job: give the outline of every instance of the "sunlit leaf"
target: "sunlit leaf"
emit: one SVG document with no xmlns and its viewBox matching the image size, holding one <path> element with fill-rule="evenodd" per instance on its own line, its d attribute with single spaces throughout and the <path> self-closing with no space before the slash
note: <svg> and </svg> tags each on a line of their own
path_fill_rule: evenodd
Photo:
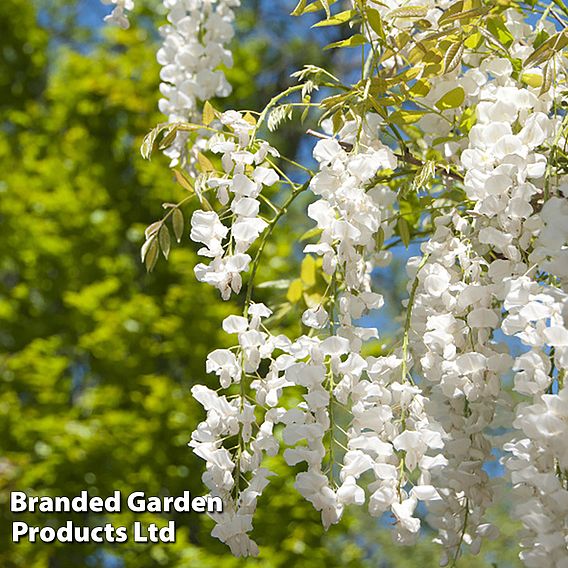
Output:
<svg viewBox="0 0 568 568">
<path fill-rule="evenodd" d="M 302 297 L 303 289 L 302 279 L 294 279 L 291 283 L 288 289 L 287 296 L 288 301 L 294 304 L 300 301 Z"/>
<path fill-rule="evenodd" d="M 465 98 L 465 90 L 461 87 L 457 87 L 445 93 L 436 103 L 435 106 L 441 111 L 453 109 L 458 107 L 464 102 Z"/>
</svg>

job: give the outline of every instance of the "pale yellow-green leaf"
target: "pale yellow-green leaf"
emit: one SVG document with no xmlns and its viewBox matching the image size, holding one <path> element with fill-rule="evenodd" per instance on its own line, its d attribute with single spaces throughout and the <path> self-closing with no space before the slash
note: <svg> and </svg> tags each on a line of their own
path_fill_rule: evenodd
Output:
<svg viewBox="0 0 568 568">
<path fill-rule="evenodd" d="M 430 92 L 431 86 L 429 82 L 424 79 L 420 79 L 410 88 L 409 93 L 413 98 L 417 98 L 424 97 Z"/>
<path fill-rule="evenodd" d="M 256 126 L 257 122 L 255 117 L 249 112 L 246 112 L 243 117 L 244 120 L 249 124 L 253 126 Z"/>
<path fill-rule="evenodd" d="M 307 255 L 302 262 L 301 267 L 301 279 L 304 285 L 311 287 L 315 284 L 316 280 L 316 264 L 315 260 L 311 255 Z"/>
<path fill-rule="evenodd" d="M 383 247 L 385 238 L 385 234 L 383 229 L 381 226 L 375 235 L 375 241 L 376 249 L 377 251 L 381 251 Z"/>
<path fill-rule="evenodd" d="M 510 47 L 514 41 L 514 37 L 508 28 L 507 28 L 502 16 L 491 16 L 486 19 L 486 26 L 489 32 L 497 39 L 499 43 L 505 47 Z"/>
<path fill-rule="evenodd" d="M 309 13 L 315 12 L 321 10 L 325 10 L 328 17 L 330 16 L 330 12 L 329 8 L 338 0 L 317 0 L 309 4 L 308 5 L 307 0 L 300 0 L 293 11 L 292 10 L 291 15 L 295 16 L 299 16 L 304 14 Z"/>
<path fill-rule="evenodd" d="M 302 299 L 303 287 L 302 280 L 298 278 L 292 281 L 288 289 L 286 298 L 287 297 L 288 301 L 294 304 L 300 301 L 301 297 Z"/>
<path fill-rule="evenodd" d="M 168 258 L 171 246 L 171 242 L 170 235 L 168 227 L 164 224 L 160 230 L 158 235 L 160 248 L 163 254 L 166 259 Z"/>
<path fill-rule="evenodd" d="M 483 36 L 480 32 L 475 32 L 468 36 L 464 41 L 464 46 L 470 49 L 476 49 L 480 47 L 483 41 Z"/>
<path fill-rule="evenodd" d="M 203 113 L 203 124 L 207 126 L 209 126 L 216 116 L 216 113 L 214 108 L 209 101 L 204 102 Z"/>
<path fill-rule="evenodd" d="M 543 86 L 543 77 L 541 74 L 531 73 L 522 73 L 521 77 L 521 81 L 531 87 L 536 88 Z"/>
<path fill-rule="evenodd" d="M 340 131 L 344 124 L 344 117 L 343 112 L 339 111 L 335 113 L 334 114 L 332 118 L 333 132 L 336 133 Z"/>
<path fill-rule="evenodd" d="M 198 157 L 197 155 L 199 165 L 201 170 L 203 173 L 216 171 L 215 167 L 211 161 L 205 155 L 200 152 L 198 152 Z"/>
<path fill-rule="evenodd" d="M 556 53 L 565 48 L 568 44 L 568 30 L 566 29 L 550 37 L 546 40 L 525 60 L 524 65 L 525 68 L 538 65 L 550 59 Z"/>
<path fill-rule="evenodd" d="M 427 6 L 417 5 L 415 6 L 404 6 L 393 10 L 387 15 L 391 18 L 424 18 L 427 14 L 428 10 Z"/>
<path fill-rule="evenodd" d="M 406 248 L 408 248 L 411 238 L 410 234 L 410 230 L 408 222 L 402 216 L 398 220 L 397 225 L 398 233 L 402 241 Z"/>
<path fill-rule="evenodd" d="M 401 110 L 393 113 L 388 117 L 389 121 L 397 125 L 404 126 L 402 125 L 412 124 L 416 122 L 426 114 L 422 111 L 406 110 Z"/>
<path fill-rule="evenodd" d="M 289 288 L 291 281 L 288 279 L 281 279 L 277 280 L 262 282 L 255 287 L 258 289 L 270 289 L 268 288 L 277 289 L 285 289 Z"/>
<path fill-rule="evenodd" d="M 459 126 L 460 130 L 465 134 L 468 134 L 476 121 L 475 108 L 469 107 L 464 110 L 460 119 Z"/>
<path fill-rule="evenodd" d="M 463 26 L 468 23 L 472 20 L 481 16 L 487 13 L 488 9 L 487 7 L 481 7 L 477 8 L 463 11 L 448 15 L 444 14 L 440 19 L 438 23 L 442 26 L 455 21 L 459 20 Z"/>
<path fill-rule="evenodd" d="M 182 171 L 175 169 L 173 171 L 177 182 L 185 189 L 190 192 L 191 192 L 195 191 L 193 185 L 188 178 Z"/>
<path fill-rule="evenodd" d="M 145 230 L 145 235 L 146 239 L 148 239 L 158 231 L 162 224 L 162 221 L 157 221 L 149 225 Z"/>
<path fill-rule="evenodd" d="M 292 16 L 298 16 L 303 14 L 307 4 L 307 0 L 300 0 L 296 6 L 291 13 Z"/>
<path fill-rule="evenodd" d="M 324 47 L 324 49 L 331 49 L 347 47 L 354 47 L 362 45 L 366 43 L 366 39 L 363 35 L 359 34 L 355 34 L 349 38 L 341 41 L 334 42 Z"/>
<path fill-rule="evenodd" d="M 464 51 L 464 47 L 463 42 L 459 41 L 455 43 L 451 44 L 446 53 L 444 57 L 444 72 L 449 73 L 458 67 L 461 63 L 462 58 Z"/>
<path fill-rule="evenodd" d="M 173 126 L 169 128 L 165 135 L 160 142 L 158 146 L 159 150 L 163 150 L 169 147 L 173 143 L 177 136 L 178 130 L 177 132 L 177 128 L 174 124 Z"/>
<path fill-rule="evenodd" d="M 155 266 L 158 256 L 159 250 L 158 241 L 156 238 L 152 238 L 147 249 L 144 260 L 147 272 L 151 272 Z"/>
<path fill-rule="evenodd" d="M 366 16 L 368 23 L 374 32 L 384 41 L 386 41 L 386 38 L 383 25 L 381 16 L 377 9 L 369 8 L 366 11 Z"/>
<path fill-rule="evenodd" d="M 540 91 L 539 96 L 541 96 L 549 91 L 552 85 L 554 79 L 555 71 L 554 66 L 549 61 L 544 68 L 543 73 L 543 82 Z"/>
<path fill-rule="evenodd" d="M 309 294 L 304 292 L 303 297 L 303 298 L 308 308 L 316 308 L 321 305 L 323 297 L 318 293 Z"/>
<path fill-rule="evenodd" d="M 312 238 L 321 234 L 322 231 L 323 230 L 317 227 L 313 227 L 315 228 L 310 229 L 303 234 L 300 238 L 300 241 L 303 241 L 308 240 Z"/>
<path fill-rule="evenodd" d="M 453 109 L 458 107 L 464 102 L 465 98 L 465 90 L 461 87 L 457 87 L 445 93 L 436 103 L 435 106 L 441 111 Z"/>
<path fill-rule="evenodd" d="M 166 122 L 165 124 L 160 124 L 150 131 L 145 137 L 142 144 L 140 149 L 142 157 L 149 160 L 151 156 L 157 136 L 166 128 L 169 126 Z"/>
<path fill-rule="evenodd" d="M 183 235 L 184 225 L 184 220 L 183 213 L 177 208 L 175 208 L 172 214 L 172 225 L 175 237 L 178 243 L 180 242 Z"/>
<path fill-rule="evenodd" d="M 145 260 L 151 245 L 152 245 L 152 242 L 156 240 L 155 235 L 156 231 L 148 232 L 147 230 L 146 235 L 147 235 L 146 240 L 142 246 L 140 251 L 141 257 L 141 261 L 144 262 Z M 160 222 L 156 223 L 160 225 Z"/>
<path fill-rule="evenodd" d="M 313 25 L 312 27 L 322 27 L 340 25 L 349 21 L 358 14 L 356 10 L 346 10 L 323 20 Z"/>
</svg>

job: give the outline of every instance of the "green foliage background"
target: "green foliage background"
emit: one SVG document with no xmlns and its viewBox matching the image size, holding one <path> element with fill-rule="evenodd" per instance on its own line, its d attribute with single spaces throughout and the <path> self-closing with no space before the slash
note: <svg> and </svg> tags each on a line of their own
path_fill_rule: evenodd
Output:
<svg viewBox="0 0 568 568">
<path fill-rule="evenodd" d="M 427 534 L 416 550 L 395 549 L 383 524 L 356 513 L 324 535 L 316 513 L 295 494 L 290 475 L 278 477 L 260 504 L 255 533 L 262 550 L 259 560 L 234 560 L 223 545 L 210 537 L 208 519 L 195 515 L 118 515 L 108 519 L 80 514 L 72 518 L 78 525 L 112 524 L 129 526 L 135 520 L 165 524 L 171 517 L 177 521 L 177 543 L 166 545 L 11 544 L 11 521 L 57 526 L 68 519 L 60 515 L 10 515 L 9 492 L 20 489 L 34 495 L 77 495 L 82 489 L 105 497 L 118 489 L 125 495 L 138 490 L 154 495 L 202 494 L 201 464 L 187 447 L 189 434 L 203 415 L 188 390 L 196 382 L 214 383 L 203 371 L 207 352 L 226 343 L 219 324 L 225 315 L 238 312 L 238 305 L 222 303 L 212 289 L 195 281 L 192 269 L 197 259 L 188 239 L 148 276 L 138 258 L 144 227 L 159 217 L 163 201 L 179 201 L 184 191 L 174 183 L 163 156 L 145 163 L 137 152 L 145 132 L 163 119 L 157 111 L 159 69 L 155 62 L 156 38 L 144 12 L 130 31 L 105 30 L 102 43 L 96 30 L 78 24 L 76 3 L 71 0 L 3 0 L 0 4 L 0 336 L 0 566 L 8 568 L 148 567 L 317 566 L 437 566 L 437 553 Z M 236 90 L 226 105 L 257 109 L 286 84 L 290 72 L 306 63 L 321 64 L 320 46 L 289 28 L 283 35 L 282 20 L 265 21 L 275 9 L 250 1 L 240 15 L 235 67 L 228 75 Z M 497 511 L 505 537 L 477 559 L 464 558 L 464 566 L 517 566 L 514 527 Z M 263 276 L 277 278 L 284 272 L 297 270 L 288 234 L 280 236 L 268 251 L 273 260 Z M 289 129 L 276 140 L 280 150 L 294 155 L 299 132 Z M 268 464 L 275 472 L 285 472 L 281 462 Z M 275 33 L 287 39 L 285 45 L 274 44 Z"/>
</svg>

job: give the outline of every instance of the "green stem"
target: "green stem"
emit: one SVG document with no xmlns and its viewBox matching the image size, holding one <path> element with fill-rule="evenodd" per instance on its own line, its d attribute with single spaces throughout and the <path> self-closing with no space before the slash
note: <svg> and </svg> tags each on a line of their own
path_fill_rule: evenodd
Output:
<svg viewBox="0 0 568 568">
<path fill-rule="evenodd" d="M 455 568 L 461 549 L 467 528 L 468 519 L 469 515 L 469 501 L 470 500 L 466 499 L 465 508 L 464 521 L 460 537 L 452 563 L 451 568 Z"/>
<path fill-rule="evenodd" d="M 255 276 L 265 247 L 276 225 L 282 216 L 286 214 L 288 208 L 300 193 L 301 193 L 307 189 L 309 185 L 309 181 L 294 189 L 277 214 L 273 218 L 270 222 L 268 227 L 263 235 L 253 262 L 247 287 L 244 310 L 244 317 L 247 317 L 251 302 Z"/>
<path fill-rule="evenodd" d="M 409 333 L 413 306 L 420 279 L 418 277 L 420 272 L 427 262 L 429 255 L 425 255 L 419 264 L 415 278 L 412 287 L 408 303 L 404 329 L 404 333 L 402 347 L 402 357 L 401 376 L 402 382 L 406 382 L 409 378 L 411 384 L 414 384 L 412 378 L 407 376 L 408 372 L 407 362 L 409 342 Z"/>
</svg>

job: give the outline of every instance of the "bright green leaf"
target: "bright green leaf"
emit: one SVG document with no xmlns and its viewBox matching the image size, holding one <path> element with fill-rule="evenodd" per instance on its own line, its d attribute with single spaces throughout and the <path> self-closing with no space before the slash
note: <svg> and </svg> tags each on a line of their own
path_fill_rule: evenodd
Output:
<svg viewBox="0 0 568 568">
<path fill-rule="evenodd" d="M 441 111 L 453 109 L 458 107 L 464 102 L 465 98 L 465 90 L 461 87 L 457 87 L 445 93 L 436 103 L 435 106 Z"/>
<path fill-rule="evenodd" d="M 301 266 L 301 280 L 308 288 L 314 285 L 316 281 L 316 263 L 314 259 L 311 255 L 307 255 L 303 260 Z"/>
<path fill-rule="evenodd" d="M 345 40 L 338 41 L 328 45 L 323 49 L 330 49 L 348 47 L 354 47 L 362 45 L 366 43 L 366 38 L 361 34 L 356 34 Z"/>
<path fill-rule="evenodd" d="M 298 302 L 302 298 L 303 288 L 302 280 L 298 278 L 292 281 L 288 289 L 287 296 L 288 301 L 294 304 Z"/>
<path fill-rule="evenodd" d="M 358 14 L 356 10 L 346 10 L 330 17 L 315 24 L 311 27 L 320 27 L 340 25 L 349 21 Z"/>
</svg>

